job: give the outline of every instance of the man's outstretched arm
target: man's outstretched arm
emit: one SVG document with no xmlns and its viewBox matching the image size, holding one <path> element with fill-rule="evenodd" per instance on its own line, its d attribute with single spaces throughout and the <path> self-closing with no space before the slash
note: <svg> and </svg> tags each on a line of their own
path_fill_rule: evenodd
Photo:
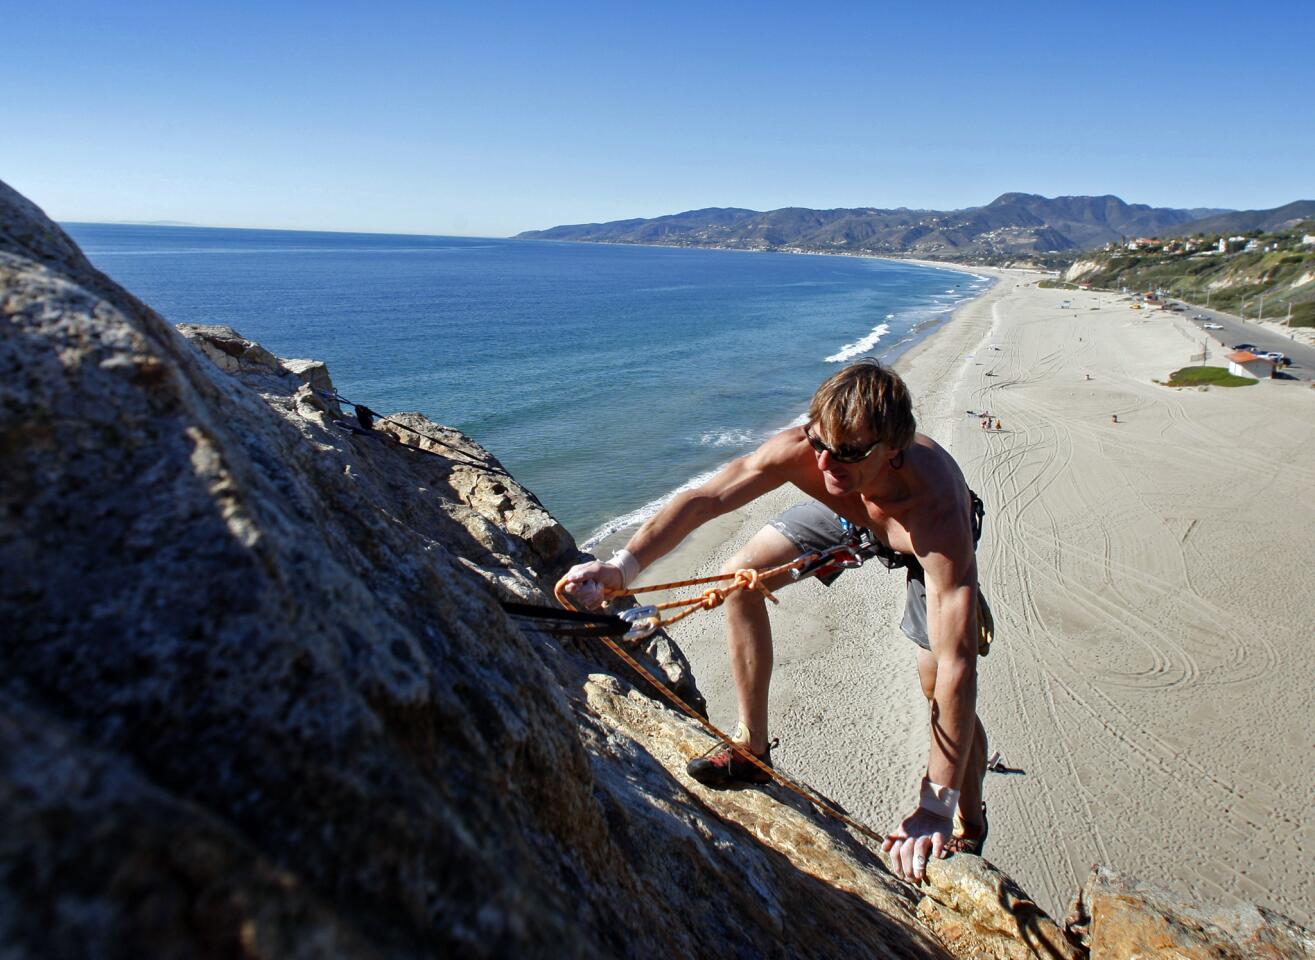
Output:
<svg viewBox="0 0 1315 960">
<path fill-rule="evenodd" d="M 660 511 L 641 526 L 622 550 L 607 562 L 593 561 L 573 567 L 566 575 L 566 592 L 586 607 L 597 608 L 606 597 L 625 589 L 643 569 L 674 549 L 692 532 L 706 522 L 741 507 L 787 481 L 787 442 L 784 435 L 777 435 L 752 453 L 733 461 L 700 487 L 679 493 Z"/>
<path fill-rule="evenodd" d="M 976 730 L 977 654 L 976 603 L 976 567 L 969 533 L 955 529 L 946 530 L 946 550 L 933 550 L 920 557 L 924 568 L 927 593 L 928 632 L 932 654 L 936 662 L 936 678 L 931 708 L 927 774 L 919 785 L 918 807 L 894 830 L 882 848 L 891 851 L 896 873 L 921 881 L 928 858 L 941 856 L 945 843 L 953 836 L 953 821 Z"/>
<path fill-rule="evenodd" d="M 929 573 L 927 587 L 929 637 L 933 655 L 937 663 L 935 691 L 931 708 L 928 778 L 935 783 L 961 790 L 976 727 L 977 669 L 976 576 L 973 568 L 972 583 L 958 582 L 936 584 Z"/>
</svg>

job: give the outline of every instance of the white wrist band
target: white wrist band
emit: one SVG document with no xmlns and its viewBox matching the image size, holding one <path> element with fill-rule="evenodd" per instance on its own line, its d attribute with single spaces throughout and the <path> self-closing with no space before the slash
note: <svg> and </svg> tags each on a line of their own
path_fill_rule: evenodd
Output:
<svg viewBox="0 0 1315 960">
<path fill-rule="evenodd" d="M 952 819 L 957 809 L 960 794 L 959 790 L 937 784 L 924 777 L 921 782 L 920 788 L 919 809 L 948 819 Z"/>
<path fill-rule="evenodd" d="M 623 548 L 614 553 L 607 563 L 619 569 L 622 576 L 622 585 L 624 589 L 638 576 L 642 569 L 638 560 L 627 550 Z"/>
</svg>

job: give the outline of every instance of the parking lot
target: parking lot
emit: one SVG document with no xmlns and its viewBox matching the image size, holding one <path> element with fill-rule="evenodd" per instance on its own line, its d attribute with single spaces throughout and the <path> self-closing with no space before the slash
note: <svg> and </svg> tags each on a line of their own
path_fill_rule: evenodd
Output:
<svg viewBox="0 0 1315 960">
<path fill-rule="evenodd" d="M 1257 354 L 1276 352 L 1291 358 L 1292 363 L 1280 370 L 1279 377 L 1315 382 L 1315 347 L 1291 339 L 1257 323 L 1243 321 L 1236 316 L 1184 303 L 1182 315 L 1206 337 L 1210 338 L 1211 361 L 1216 361 L 1231 352 L 1236 344 L 1252 344 Z M 1219 329 L 1207 329 L 1206 323 L 1218 324 Z"/>
</svg>

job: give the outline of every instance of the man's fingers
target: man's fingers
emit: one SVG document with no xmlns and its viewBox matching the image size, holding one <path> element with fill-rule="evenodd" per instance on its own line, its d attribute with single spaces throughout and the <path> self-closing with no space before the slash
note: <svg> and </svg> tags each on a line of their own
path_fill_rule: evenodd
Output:
<svg viewBox="0 0 1315 960">
<path fill-rule="evenodd" d="M 942 859 L 946 857 L 945 847 L 947 839 L 944 833 L 938 831 L 932 835 L 932 857 L 938 859 Z"/>
<path fill-rule="evenodd" d="M 913 848 L 912 864 L 913 880 L 922 881 L 925 876 L 925 870 L 929 854 L 933 846 L 932 838 L 927 836 L 921 836 L 910 843 Z"/>
<path fill-rule="evenodd" d="M 902 877 L 903 875 L 900 857 L 901 849 L 903 842 L 903 838 L 889 838 L 892 846 L 889 852 L 890 856 L 891 868 L 897 877 Z"/>
<path fill-rule="evenodd" d="M 914 874 L 914 869 L 913 864 L 915 843 L 911 840 L 905 840 L 901 846 L 900 853 L 901 875 L 906 879 L 911 878 Z"/>
<path fill-rule="evenodd" d="M 895 831 L 887 834 L 882 846 L 883 852 L 889 852 L 905 839 L 907 835 L 901 827 L 897 827 Z"/>
<path fill-rule="evenodd" d="M 889 852 L 892 869 L 896 876 L 902 878 L 904 877 L 904 870 L 902 862 L 902 854 L 903 848 L 907 841 L 907 837 L 899 837 L 893 836 L 887 838 L 886 842 L 890 844 Z"/>
<path fill-rule="evenodd" d="M 590 579 L 577 579 L 567 583 L 565 591 L 588 609 L 593 609 L 601 605 L 604 598 L 602 587 L 598 582 Z"/>
</svg>

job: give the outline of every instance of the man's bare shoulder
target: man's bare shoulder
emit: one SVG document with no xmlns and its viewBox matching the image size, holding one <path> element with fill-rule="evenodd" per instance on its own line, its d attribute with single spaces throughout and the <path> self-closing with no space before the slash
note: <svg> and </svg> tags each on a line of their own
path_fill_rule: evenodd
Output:
<svg viewBox="0 0 1315 960">
<path fill-rule="evenodd" d="M 914 496 L 920 508 L 931 507 L 934 514 L 937 506 L 951 508 L 958 501 L 967 502 L 967 485 L 963 473 L 954 457 L 937 442 L 924 434 L 918 433 L 913 444 L 906 452 L 905 458 Z"/>
<path fill-rule="evenodd" d="M 900 516 L 919 554 L 960 554 L 965 546 L 970 553 L 972 549 L 972 535 L 970 494 L 963 473 L 950 453 L 925 435 L 919 433 L 914 444 L 906 453 L 906 465 L 912 490 Z"/>
<path fill-rule="evenodd" d="M 791 427 L 774 434 L 746 457 L 750 465 L 761 471 L 791 475 L 796 472 L 802 464 L 808 463 L 811 456 L 811 450 L 802 427 Z"/>
</svg>

